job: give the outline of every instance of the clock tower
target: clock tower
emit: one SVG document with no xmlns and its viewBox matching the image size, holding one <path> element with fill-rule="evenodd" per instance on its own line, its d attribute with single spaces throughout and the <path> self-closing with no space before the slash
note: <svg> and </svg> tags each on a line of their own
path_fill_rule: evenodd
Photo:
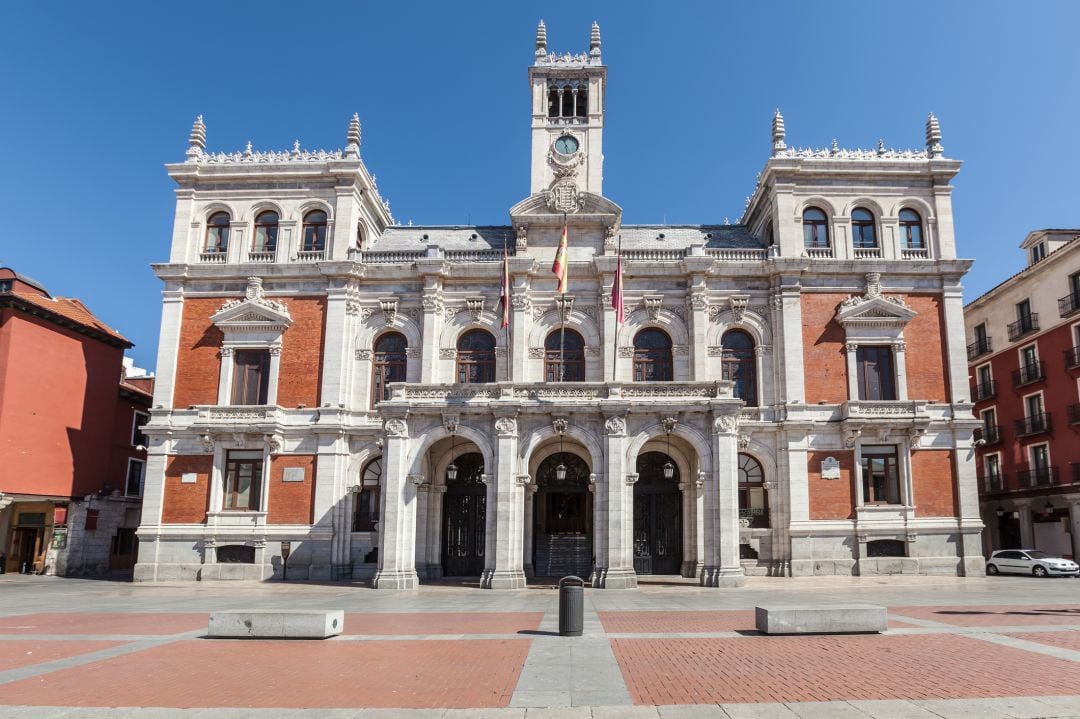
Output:
<svg viewBox="0 0 1080 719">
<path fill-rule="evenodd" d="M 535 63 L 528 69 L 532 96 L 532 154 L 530 194 L 551 193 L 552 201 L 561 208 L 577 201 L 578 193 L 585 192 L 602 195 L 602 135 L 604 120 L 604 94 L 606 87 L 606 67 L 602 64 L 600 30 L 596 22 L 591 27 L 589 53 L 566 53 L 548 52 L 545 24 L 541 20 L 536 32 Z"/>
</svg>

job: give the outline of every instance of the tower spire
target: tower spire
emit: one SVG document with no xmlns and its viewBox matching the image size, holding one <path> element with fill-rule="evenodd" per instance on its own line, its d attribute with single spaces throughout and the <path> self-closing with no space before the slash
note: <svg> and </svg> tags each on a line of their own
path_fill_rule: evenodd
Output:
<svg viewBox="0 0 1080 719">
<path fill-rule="evenodd" d="M 785 141 L 786 134 L 783 116 L 778 108 L 777 108 L 773 117 L 772 124 L 772 136 L 773 153 L 774 158 L 787 148 Z"/>
<path fill-rule="evenodd" d="M 205 152 L 206 138 L 206 127 L 203 121 L 203 116 L 200 114 L 194 122 L 189 137 L 189 147 L 186 154 L 190 161 L 194 161 L 201 157 Z"/>
<path fill-rule="evenodd" d="M 541 19 L 537 27 L 535 45 L 536 46 L 535 55 L 537 58 L 546 57 L 547 53 L 547 40 L 546 27 L 543 20 Z"/>
<path fill-rule="evenodd" d="M 354 113 L 349 123 L 347 133 L 347 142 L 345 152 L 346 157 L 359 158 L 361 137 L 361 131 L 358 113 Z"/>
<path fill-rule="evenodd" d="M 589 53 L 590 57 L 594 57 L 599 58 L 601 53 L 601 41 L 600 28 L 598 22 L 594 21 L 592 24 L 590 34 L 590 48 Z"/>
<path fill-rule="evenodd" d="M 932 112 L 928 116 L 926 123 L 926 142 L 927 154 L 929 158 L 938 158 L 943 157 L 943 148 L 941 144 L 942 134 L 938 120 Z"/>
</svg>

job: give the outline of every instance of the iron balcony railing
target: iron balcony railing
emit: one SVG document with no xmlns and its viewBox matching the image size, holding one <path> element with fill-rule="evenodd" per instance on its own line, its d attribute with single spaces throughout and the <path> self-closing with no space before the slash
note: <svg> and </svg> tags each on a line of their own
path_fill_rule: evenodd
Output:
<svg viewBox="0 0 1080 719">
<path fill-rule="evenodd" d="M 1067 414 L 1068 424 L 1071 426 L 1080 425 L 1080 404 L 1072 404 L 1067 407 Z"/>
<path fill-rule="evenodd" d="M 1044 362 L 1040 360 L 1031 364 L 1022 366 L 1018 369 L 1012 371 L 1012 378 L 1013 386 L 1018 387 L 1045 379 Z"/>
<path fill-rule="evenodd" d="M 996 396 L 996 384 L 994 380 L 990 380 L 982 383 L 975 384 L 972 389 L 972 401 L 979 402 Z"/>
<path fill-rule="evenodd" d="M 1023 336 L 1039 330 L 1038 313 L 1032 313 L 1030 314 L 1021 316 L 1016 322 L 1010 323 L 1007 327 L 1008 335 L 1011 342 Z"/>
<path fill-rule="evenodd" d="M 998 491 L 1002 491 L 1004 487 L 1004 476 L 999 473 L 997 474 L 989 474 L 984 477 L 984 479 L 986 490 L 991 492 Z"/>
<path fill-rule="evenodd" d="M 1080 366 L 1080 345 L 1069 349 L 1064 350 L 1065 364 L 1067 369 L 1072 369 Z"/>
<path fill-rule="evenodd" d="M 1051 413 L 1040 413 L 1015 421 L 1015 431 L 1018 437 L 1023 437 L 1048 432 L 1052 429 L 1051 417 Z"/>
<path fill-rule="evenodd" d="M 967 355 L 969 360 L 972 360 L 984 354 L 990 353 L 992 350 L 991 340 L 988 336 L 977 340 L 967 346 Z"/>
<path fill-rule="evenodd" d="M 1058 300 L 1059 313 L 1062 318 L 1068 317 L 1080 311 L 1080 293 L 1070 293 L 1070 294 Z"/>
<path fill-rule="evenodd" d="M 974 431 L 974 437 L 976 441 L 982 440 L 986 444 L 994 444 L 1001 441 L 1002 435 L 1002 428 L 998 425 L 984 425 Z"/>
<path fill-rule="evenodd" d="M 1017 475 L 1018 483 L 1020 488 L 1029 487 L 1049 486 L 1059 484 L 1059 478 L 1058 467 L 1054 466 L 1047 466 L 1038 468 L 1018 471 Z"/>
</svg>

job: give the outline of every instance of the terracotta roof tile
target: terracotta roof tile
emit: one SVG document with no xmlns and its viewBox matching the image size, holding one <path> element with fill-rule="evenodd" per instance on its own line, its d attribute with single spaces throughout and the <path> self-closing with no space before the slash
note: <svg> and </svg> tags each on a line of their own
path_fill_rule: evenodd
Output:
<svg viewBox="0 0 1080 719">
<path fill-rule="evenodd" d="M 10 293 L 21 301 L 38 307 L 46 311 L 111 337 L 132 346 L 130 341 L 118 332 L 102 322 L 78 299 L 61 297 L 49 298 L 23 292 L 14 291 Z"/>
</svg>

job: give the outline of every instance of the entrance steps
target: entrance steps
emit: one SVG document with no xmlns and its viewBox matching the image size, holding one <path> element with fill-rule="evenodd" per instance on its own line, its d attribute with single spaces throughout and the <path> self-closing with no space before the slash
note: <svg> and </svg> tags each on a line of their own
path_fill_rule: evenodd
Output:
<svg viewBox="0 0 1080 719">
<path fill-rule="evenodd" d="M 540 577 L 560 577 L 570 575 L 575 575 L 588 580 L 592 567 L 592 540 L 588 535 L 568 534 L 555 534 L 537 536 L 534 560 L 534 574 Z"/>
</svg>

